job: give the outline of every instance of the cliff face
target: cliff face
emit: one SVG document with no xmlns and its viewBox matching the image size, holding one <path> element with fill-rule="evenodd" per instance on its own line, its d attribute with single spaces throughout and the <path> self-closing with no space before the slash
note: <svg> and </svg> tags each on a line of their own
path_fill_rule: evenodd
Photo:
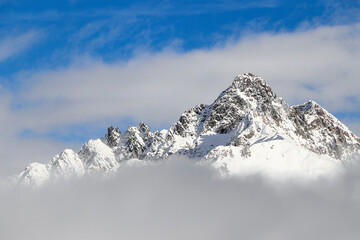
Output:
<svg viewBox="0 0 360 240">
<path fill-rule="evenodd" d="M 47 165 L 37 164 L 31 165 L 17 177 L 17 181 L 28 183 L 39 183 L 49 178 L 72 175 L 81 176 L 85 174 L 105 174 L 115 171 L 123 163 L 130 161 L 143 162 L 162 159 L 174 154 L 185 155 L 190 158 L 199 158 L 199 161 L 211 162 L 214 166 L 227 172 L 236 174 L 246 169 L 271 169 L 274 173 L 281 169 L 286 173 L 306 171 L 324 173 L 360 154 L 360 139 L 343 124 L 313 100 L 297 106 L 290 106 L 275 94 L 263 79 L 250 73 L 236 77 L 228 88 L 210 105 L 199 105 L 183 113 L 177 122 L 167 130 L 151 132 L 144 122 L 135 127 L 130 127 L 122 134 L 118 128 L 109 127 L 105 137 L 97 140 L 91 140 L 85 144 L 78 154 L 70 150 L 66 150 Z M 301 164 L 297 168 L 293 165 Z M 300 166 L 306 166 L 303 170 Z"/>
</svg>

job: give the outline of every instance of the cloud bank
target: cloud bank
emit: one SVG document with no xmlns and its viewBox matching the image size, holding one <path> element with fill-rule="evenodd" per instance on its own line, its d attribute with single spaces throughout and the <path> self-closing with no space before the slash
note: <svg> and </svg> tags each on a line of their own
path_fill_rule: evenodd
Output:
<svg viewBox="0 0 360 240">
<path fill-rule="evenodd" d="M 136 168 L 123 168 L 112 180 L 92 180 L 76 181 L 61 185 L 51 184 L 39 190 L 1 188 L 0 197 L 0 213 L 1 239 L 93 239 L 274 239 L 279 240 L 296 239 L 355 239 L 360 233 L 359 226 L 360 208 L 360 179 L 358 173 L 349 172 L 347 176 L 334 180 L 321 180 L 303 184 L 288 183 L 281 185 L 268 184 L 262 177 L 234 178 L 222 179 L 210 168 L 195 166 L 183 158 L 168 161 L 161 165 Z"/>
</svg>

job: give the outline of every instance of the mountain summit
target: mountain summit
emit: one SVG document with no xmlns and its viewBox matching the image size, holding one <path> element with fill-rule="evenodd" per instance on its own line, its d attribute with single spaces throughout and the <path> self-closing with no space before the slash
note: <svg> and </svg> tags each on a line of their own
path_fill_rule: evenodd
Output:
<svg viewBox="0 0 360 240">
<path fill-rule="evenodd" d="M 14 179 L 18 182 L 23 183 L 39 184 L 50 178 L 64 178 L 76 176 L 106 174 L 116 171 L 120 165 L 147 164 L 176 154 L 199 159 L 199 162 L 208 162 L 226 174 L 244 174 L 263 173 L 276 177 L 284 177 L 303 176 L 312 178 L 332 174 L 339 171 L 343 163 L 349 163 L 356 157 L 360 156 L 360 139 L 356 136 L 341 122 L 314 101 L 309 101 L 301 105 L 289 106 L 282 98 L 278 98 L 267 83 L 261 78 L 251 73 L 247 73 L 236 77 L 227 89 L 223 91 L 215 101 L 209 105 L 201 104 L 183 113 L 177 122 L 167 130 L 152 132 L 143 122 L 135 127 L 129 127 L 122 134 L 119 128 L 109 127 L 105 137 L 86 142 L 78 154 L 71 150 L 66 150 L 47 164 L 32 163 Z"/>
</svg>

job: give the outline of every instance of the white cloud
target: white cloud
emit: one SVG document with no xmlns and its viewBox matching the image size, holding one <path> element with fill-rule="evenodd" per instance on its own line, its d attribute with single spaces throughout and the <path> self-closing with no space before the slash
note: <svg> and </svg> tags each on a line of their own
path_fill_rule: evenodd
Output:
<svg viewBox="0 0 360 240">
<path fill-rule="evenodd" d="M 66 144 L 49 139 L 43 138 L 24 138 L 19 135 L 23 128 L 17 124 L 16 116 L 11 109 L 12 96 L 9 95 L 0 91 L 0 144 L 1 148 L 0 155 L 0 177 L 7 176 L 18 173 L 33 161 L 48 162 L 56 154 L 63 150 L 65 147 L 69 147 L 69 144 Z M 77 147 L 74 143 L 71 147 Z M 21 120 L 26 122 L 26 118 Z"/>
<path fill-rule="evenodd" d="M 360 24 L 349 26 L 323 27 L 301 32 L 257 35 L 210 50 L 199 50 L 183 53 L 167 51 L 155 54 L 143 54 L 127 62 L 109 64 L 99 61 L 88 62 L 83 65 L 75 64 L 71 68 L 36 73 L 24 81 L 31 81 L 32 85 L 23 94 L 18 101 L 27 101 L 41 103 L 34 107 L 18 111 L 19 116 L 27 116 L 27 127 L 36 128 L 48 127 L 59 124 L 68 124 L 102 118 L 131 116 L 139 121 L 143 120 L 153 125 L 173 122 L 186 109 L 200 103 L 210 103 L 228 86 L 235 75 L 250 71 L 265 78 L 278 94 L 292 104 L 301 103 L 309 99 L 318 101 L 331 111 L 350 111 L 357 110 L 356 98 L 360 95 L 360 70 L 357 63 L 360 62 Z"/>
<path fill-rule="evenodd" d="M 15 55 L 16 55 L 30 47 L 39 37 L 39 32 L 35 31 L 32 30 L 21 34 L 9 36 L 4 38 L 0 39 L 0 62 L 1 62 Z"/>
</svg>

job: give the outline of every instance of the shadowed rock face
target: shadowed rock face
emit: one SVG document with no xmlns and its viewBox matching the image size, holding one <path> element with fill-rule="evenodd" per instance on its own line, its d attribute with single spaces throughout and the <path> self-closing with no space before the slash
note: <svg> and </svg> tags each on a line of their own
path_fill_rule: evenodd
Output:
<svg viewBox="0 0 360 240">
<path fill-rule="evenodd" d="M 222 96 L 221 96 L 211 105 L 211 109 L 202 130 L 203 133 L 210 131 L 212 131 L 220 134 L 224 134 L 229 132 L 237 126 L 244 116 L 243 111 L 246 107 L 246 103 L 243 98 L 238 95 L 238 89 L 235 87 L 230 87 L 227 91 L 223 92 Z"/>
<path fill-rule="evenodd" d="M 117 145 L 120 139 L 121 130 L 117 127 L 116 126 L 115 130 L 113 126 L 109 126 L 107 130 L 108 131 L 106 136 L 105 137 L 107 140 L 109 146 L 113 148 L 114 147 Z"/>
<path fill-rule="evenodd" d="M 360 147 L 360 140 L 345 126 L 318 104 L 313 101 L 309 101 L 302 105 L 292 107 L 292 110 L 290 116 L 296 127 L 296 133 L 300 135 L 300 136 L 313 144 L 312 150 L 322 154 L 327 154 L 336 158 L 340 159 L 344 151 L 352 150 Z M 320 141 L 321 144 L 315 144 Z"/>
<path fill-rule="evenodd" d="M 200 158 L 214 162 L 235 158 L 234 161 L 254 157 L 265 159 L 272 156 L 285 157 L 286 151 L 297 152 L 292 157 L 296 156 L 299 151 L 306 160 L 311 155 L 314 159 L 324 155 L 326 159 L 346 161 L 354 156 L 360 156 L 360 139 L 356 136 L 343 124 L 318 104 L 313 101 L 309 101 L 301 105 L 291 107 L 274 93 L 270 87 L 263 79 L 251 73 L 247 73 L 236 77 L 227 89 L 223 91 L 215 101 L 209 105 L 201 104 L 183 113 L 177 122 L 167 130 L 152 132 L 143 122 L 135 127 L 128 127 L 126 131 L 121 133 L 118 127 L 110 126 L 104 139 L 92 140 L 85 144 L 79 153 L 64 154 L 48 164 L 34 164 L 25 169 L 18 177 L 19 181 L 38 182 L 42 179 L 55 174 L 60 175 L 72 168 L 78 174 L 110 172 L 115 171 L 119 163 L 130 159 L 155 160 L 168 157 L 173 154 L 180 154 L 192 158 Z M 267 151 L 259 155 L 263 150 L 257 146 L 267 147 Z M 274 147 L 279 146 L 275 155 L 271 153 Z M 287 150 L 283 150 L 283 145 L 288 146 Z M 219 168 L 226 168 L 222 164 Z"/>
</svg>

